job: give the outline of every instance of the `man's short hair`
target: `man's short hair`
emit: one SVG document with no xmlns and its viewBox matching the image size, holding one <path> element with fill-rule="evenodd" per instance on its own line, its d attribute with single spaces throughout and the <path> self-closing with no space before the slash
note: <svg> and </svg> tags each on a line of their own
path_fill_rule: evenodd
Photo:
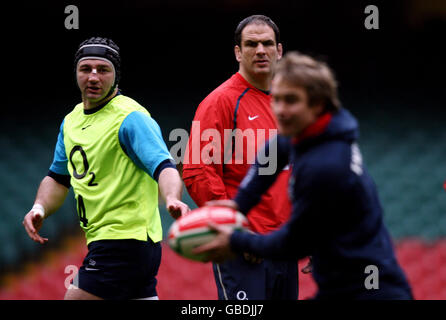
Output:
<svg viewBox="0 0 446 320">
<path fill-rule="evenodd" d="M 242 32 L 244 28 L 248 25 L 253 24 L 265 24 L 270 27 L 271 27 L 274 32 L 275 36 L 276 45 L 280 44 L 280 33 L 279 29 L 275 23 L 268 17 L 263 15 L 252 15 L 242 20 L 238 25 L 235 31 L 235 45 L 241 47 L 242 36 Z"/>
<path fill-rule="evenodd" d="M 275 72 L 275 76 L 281 76 L 283 80 L 292 85 L 301 87 L 306 90 L 308 97 L 308 103 L 311 107 L 322 102 L 326 111 L 336 111 L 340 109 L 341 105 L 338 96 L 338 86 L 333 71 L 325 62 L 319 61 L 310 56 L 302 54 L 296 51 L 291 51 L 284 56 L 277 64 Z"/>
</svg>

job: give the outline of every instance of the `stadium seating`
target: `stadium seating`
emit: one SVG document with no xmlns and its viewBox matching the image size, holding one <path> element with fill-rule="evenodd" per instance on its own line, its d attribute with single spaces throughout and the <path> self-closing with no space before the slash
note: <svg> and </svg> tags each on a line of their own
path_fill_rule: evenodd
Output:
<svg viewBox="0 0 446 320">
<path fill-rule="evenodd" d="M 23 218 L 32 206 L 39 183 L 46 174 L 53 156 L 53 150 L 58 130 L 56 123 L 42 128 L 37 123 L 9 123 L 4 126 L 8 135 L 0 135 L 0 150 L 7 150 L 0 155 L 0 193 L 4 196 L 0 199 L 3 220 L 0 226 L 0 241 L 4 244 L 0 252 L 0 272 L 7 270 L 14 269 L 26 259 L 39 257 L 44 251 L 42 247 L 29 239 L 22 225 Z M 59 211 L 46 221 L 42 229 L 42 234 L 51 239 L 55 242 L 64 235 L 67 229 L 73 229 L 78 223 L 77 216 L 71 194 L 69 194 L 66 202 Z"/>
<path fill-rule="evenodd" d="M 405 112 L 404 119 L 400 119 L 401 109 L 393 108 L 374 109 L 370 107 L 359 110 L 358 115 L 361 126 L 361 133 L 360 146 L 367 165 L 377 185 L 384 209 L 385 219 L 393 237 L 397 239 L 413 236 L 428 240 L 434 240 L 446 236 L 446 194 L 443 184 L 446 179 L 446 150 L 431 142 L 446 139 L 446 134 L 438 119 L 433 115 L 420 119 L 414 111 Z"/>
</svg>

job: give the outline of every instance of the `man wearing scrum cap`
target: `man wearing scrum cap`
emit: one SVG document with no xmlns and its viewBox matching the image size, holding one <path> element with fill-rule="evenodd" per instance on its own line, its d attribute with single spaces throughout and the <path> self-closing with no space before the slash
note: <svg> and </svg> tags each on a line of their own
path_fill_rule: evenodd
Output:
<svg viewBox="0 0 446 320">
<path fill-rule="evenodd" d="M 48 173 L 39 186 L 33 208 L 26 214 L 23 223 L 30 238 L 42 244 L 49 240 L 38 233 L 44 221 L 62 205 L 71 186 L 74 190 L 81 228 L 86 232 L 88 252 L 76 278 L 66 292 L 65 299 L 157 299 L 156 286 L 156 275 L 160 264 L 162 231 L 158 205 L 158 187 L 171 215 L 176 218 L 188 212 L 188 206 L 181 201 L 182 182 L 162 137 L 160 128 L 148 111 L 134 100 L 121 94 L 118 88 L 120 77 L 120 49 L 111 39 L 94 37 L 82 42 L 75 56 L 76 79 L 81 92 L 82 100 L 64 119 L 61 125 L 53 160 Z"/>
</svg>

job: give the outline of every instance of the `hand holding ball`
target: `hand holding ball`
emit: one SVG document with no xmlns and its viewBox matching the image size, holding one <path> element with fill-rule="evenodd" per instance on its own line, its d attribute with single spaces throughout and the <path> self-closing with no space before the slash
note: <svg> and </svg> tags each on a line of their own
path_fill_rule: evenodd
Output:
<svg viewBox="0 0 446 320">
<path fill-rule="evenodd" d="M 197 261 L 202 261 L 206 260 L 206 254 L 195 254 L 191 251 L 197 247 L 213 240 L 216 236 L 216 232 L 210 229 L 208 225 L 210 223 L 218 225 L 230 227 L 234 230 L 249 230 L 249 222 L 243 214 L 235 210 L 225 207 L 207 206 L 193 210 L 186 215 L 181 217 L 172 224 L 168 233 L 168 242 L 170 247 L 177 253 L 186 258 Z"/>
</svg>

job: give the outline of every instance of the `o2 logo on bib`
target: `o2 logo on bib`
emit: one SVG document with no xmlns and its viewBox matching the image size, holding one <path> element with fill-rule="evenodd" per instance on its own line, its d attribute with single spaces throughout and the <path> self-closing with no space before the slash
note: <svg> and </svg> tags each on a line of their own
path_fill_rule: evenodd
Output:
<svg viewBox="0 0 446 320">
<path fill-rule="evenodd" d="M 86 153 L 82 147 L 83 146 L 76 145 L 71 149 L 69 157 L 69 161 L 72 167 L 73 171 L 72 175 L 75 179 L 80 180 L 86 177 L 87 173 L 91 176 L 88 182 L 88 187 L 95 187 L 99 184 L 95 180 L 96 176 L 93 171 L 89 171 L 90 167 L 87 157 Z M 85 204 L 84 201 L 83 196 L 77 193 L 77 210 L 79 215 L 79 219 L 84 228 L 88 226 L 88 222 Z M 80 160 L 79 155 L 81 158 Z"/>
<path fill-rule="evenodd" d="M 81 146 L 77 145 L 72 148 L 72 149 L 69 156 L 69 160 L 73 169 L 73 177 L 77 179 L 83 179 L 87 174 L 88 172 L 91 177 L 89 181 L 88 186 L 95 186 L 98 184 L 94 181 L 96 177 L 94 172 L 90 171 L 89 173 L 88 171 L 90 166 L 89 165 L 86 153 L 85 152 Z M 76 153 L 79 153 L 82 158 L 83 169 L 81 173 L 78 167 L 77 169 L 73 160 L 73 156 L 74 157 Z"/>
</svg>

